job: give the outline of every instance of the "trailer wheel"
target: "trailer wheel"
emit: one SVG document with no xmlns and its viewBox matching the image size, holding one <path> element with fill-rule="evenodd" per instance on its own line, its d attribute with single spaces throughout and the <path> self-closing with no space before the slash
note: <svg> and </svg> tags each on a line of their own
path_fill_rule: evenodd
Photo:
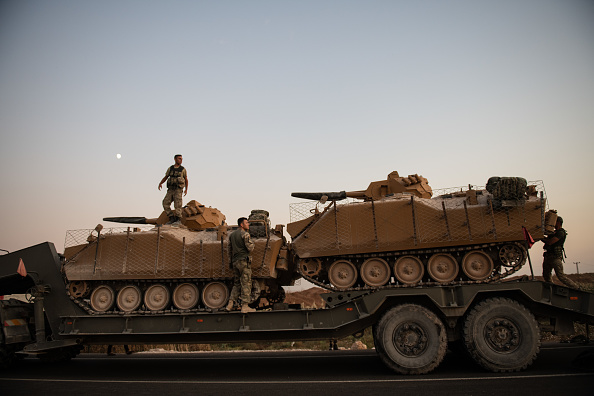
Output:
<svg viewBox="0 0 594 396">
<path fill-rule="evenodd" d="M 444 358 L 447 348 L 447 337 L 445 327 L 439 318 L 431 311 L 421 306 L 413 304 L 403 304 L 390 309 L 380 320 L 374 328 L 374 339 L 377 353 L 383 362 L 391 369 L 402 374 L 425 374 L 436 368 Z"/>
<path fill-rule="evenodd" d="M 539 352 L 540 346 L 540 330 L 538 324 L 530 311 L 516 301 L 506 298 L 491 298 L 480 303 L 471 310 L 466 319 L 464 326 L 464 340 L 465 346 L 471 357 L 485 369 L 495 372 L 506 372 L 519 371 L 528 367 L 534 360 Z"/>
<path fill-rule="evenodd" d="M 0 344 L 0 368 L 7 369 L 13 366 L 17 361 L 18 360 L 16 355 L 14 351 L 9 349 L 6 345 L 2 344 Z"/>
</svg>

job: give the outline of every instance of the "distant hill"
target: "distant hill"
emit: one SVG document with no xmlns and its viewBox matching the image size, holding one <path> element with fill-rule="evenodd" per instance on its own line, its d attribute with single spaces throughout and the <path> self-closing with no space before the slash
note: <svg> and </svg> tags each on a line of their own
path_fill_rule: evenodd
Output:
<svg viewBox="0 0 594 396">
<path fill-rule="evenodd" d="M 328 293 L 330 291 L 317 287 L 312 287 L 312 288 L 301 291 L 289 293 L 286 294 L 285 302 L 291 304 L 301 304 L 305 308 L 322 308 L 326 305 L 320 294 Z"/>
</svg>

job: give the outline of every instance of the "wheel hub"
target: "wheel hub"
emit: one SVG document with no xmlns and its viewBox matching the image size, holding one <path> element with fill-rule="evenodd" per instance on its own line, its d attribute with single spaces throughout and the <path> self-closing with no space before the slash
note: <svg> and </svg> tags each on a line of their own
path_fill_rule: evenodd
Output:
<svg viewBox="0 0 594 396">
<path fill-rule="evenodd" d="M 397 350 L 402 354 L 406 356 L 419 356 L 424 352 L 427 346 L 427 337 L 423 329 L 415 323 L 408 322 L 402 324 L 397 328 L 395 329 L 393 337 L 393 342 Z"/>
<path fill-rule="evenodd" d="M 485 338 L 488 342 L 488 345 L 495 351 L 503 353 L 504 352 L 511 352 L 518 348 L 520 344 L 520 334 L 517 326 L 509 320 L 502 318 L 497 318 L 490 321 L 485 328 Z"/>
<path fill-rule="evenodd" d="M 483 265 L 481 261 L 477 260 L 473 260 L 471 264 L 471 268 L 476 271 L 480 271 L 483 267 Z"/>
<path fill-rule="evenodd" d="M 448 265 L 445 263 L 442 262 L 438 264 L 436 268 L 439 273 L 444 274 L 448 272 Z"/>
<path fill-rule="evenodd" d="M 369 275 L 376 278 L 380 276 L 382 273 L 380 269 L 376 266 L 375 266 L 370 269 Z"/>
<path fill-rule="evenodd" d="M 153 300 L 158 303 L 163 301 L 164 299 L 164 298 L 163 294 L 159 293 L 153 296 Z"/>
</svg>

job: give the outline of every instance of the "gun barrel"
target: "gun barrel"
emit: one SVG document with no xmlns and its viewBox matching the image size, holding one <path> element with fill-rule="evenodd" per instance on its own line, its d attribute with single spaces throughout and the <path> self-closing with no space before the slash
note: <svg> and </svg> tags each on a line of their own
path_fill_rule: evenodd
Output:
<svg viewBox="0 0 594 396">
<path fill-rule="evenodd" d="M 297 198 L 313 200 L 321 200 L 323 196 L 328 196 L 327 200 L 332 201 L 342 200 L 347 198 L 346 191 L 342 191 L 338 192 L 311 192 L 307 193 L 303 192 L 295 192 L 290 195 Z"/>
<path fill-rule="evenodd" d="M 354 191 L 346 192 L 346 197 L 353 198 L 365 198 L 366 196 L 366 191 L 362 190 L 363 191 Z"/>
<path fill-rule="evenodd" d="M 150 224 L 146 222 L 148 220 L 144 217 L 107 217 L 102 219 L 105 221 L 115 222 L 119 223 L 138 224 Z"/>
</svg>

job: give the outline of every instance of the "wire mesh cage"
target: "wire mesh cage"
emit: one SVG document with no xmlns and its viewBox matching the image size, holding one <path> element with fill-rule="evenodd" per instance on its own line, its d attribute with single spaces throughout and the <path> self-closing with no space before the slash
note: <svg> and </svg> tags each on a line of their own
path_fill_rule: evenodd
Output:
<svg viewBox="0 0 594 396">
<path fill-rule="evenodd" d="M 433 190 L 433 199 L 419 198 L 410 194 L 397 194 L 377 200 L 361 200 L 351 199 L 323 204 L 315 201 L 300 202 L 290 205 L 291 223 L 310 218 L 311 222 L 300 230 L 298 235 L 294 235 L 294 247 L 298 254 L 307 257 L 315 257 L 328 255 L 351 254 L 407 249 L 452 246 L 502 241 L 523 240 L 523 228 L 540 235 L 544 232 L 544 211 L 546 207 L 546 195 L 542 181 L 529 182 L 528 194 L 515 201 L 497 200 L 481 186 L 471 185 Z"/>
<path fill-rule="evenodd" d="M 73 230 L 67 232 L 65 244 L 66 272 L 69 279 L 165 279 L 188 278 L 233 278 L 233 273 L 230 264 L 227 239 L 219 235 L 216 229 L 196 231 L 172 227 L 125 227 L 105 229 L 99 234 L 93 230 Z M 254 238 L 255 248 L 252 254 L 253 259 L 252 270 L 254 277 L 270 277 L 274 267 L 273 263 L 276 258 L 272 252 L 278 252 L 283 239 L 273 235 L 268 238 Z"/>
</svg>

